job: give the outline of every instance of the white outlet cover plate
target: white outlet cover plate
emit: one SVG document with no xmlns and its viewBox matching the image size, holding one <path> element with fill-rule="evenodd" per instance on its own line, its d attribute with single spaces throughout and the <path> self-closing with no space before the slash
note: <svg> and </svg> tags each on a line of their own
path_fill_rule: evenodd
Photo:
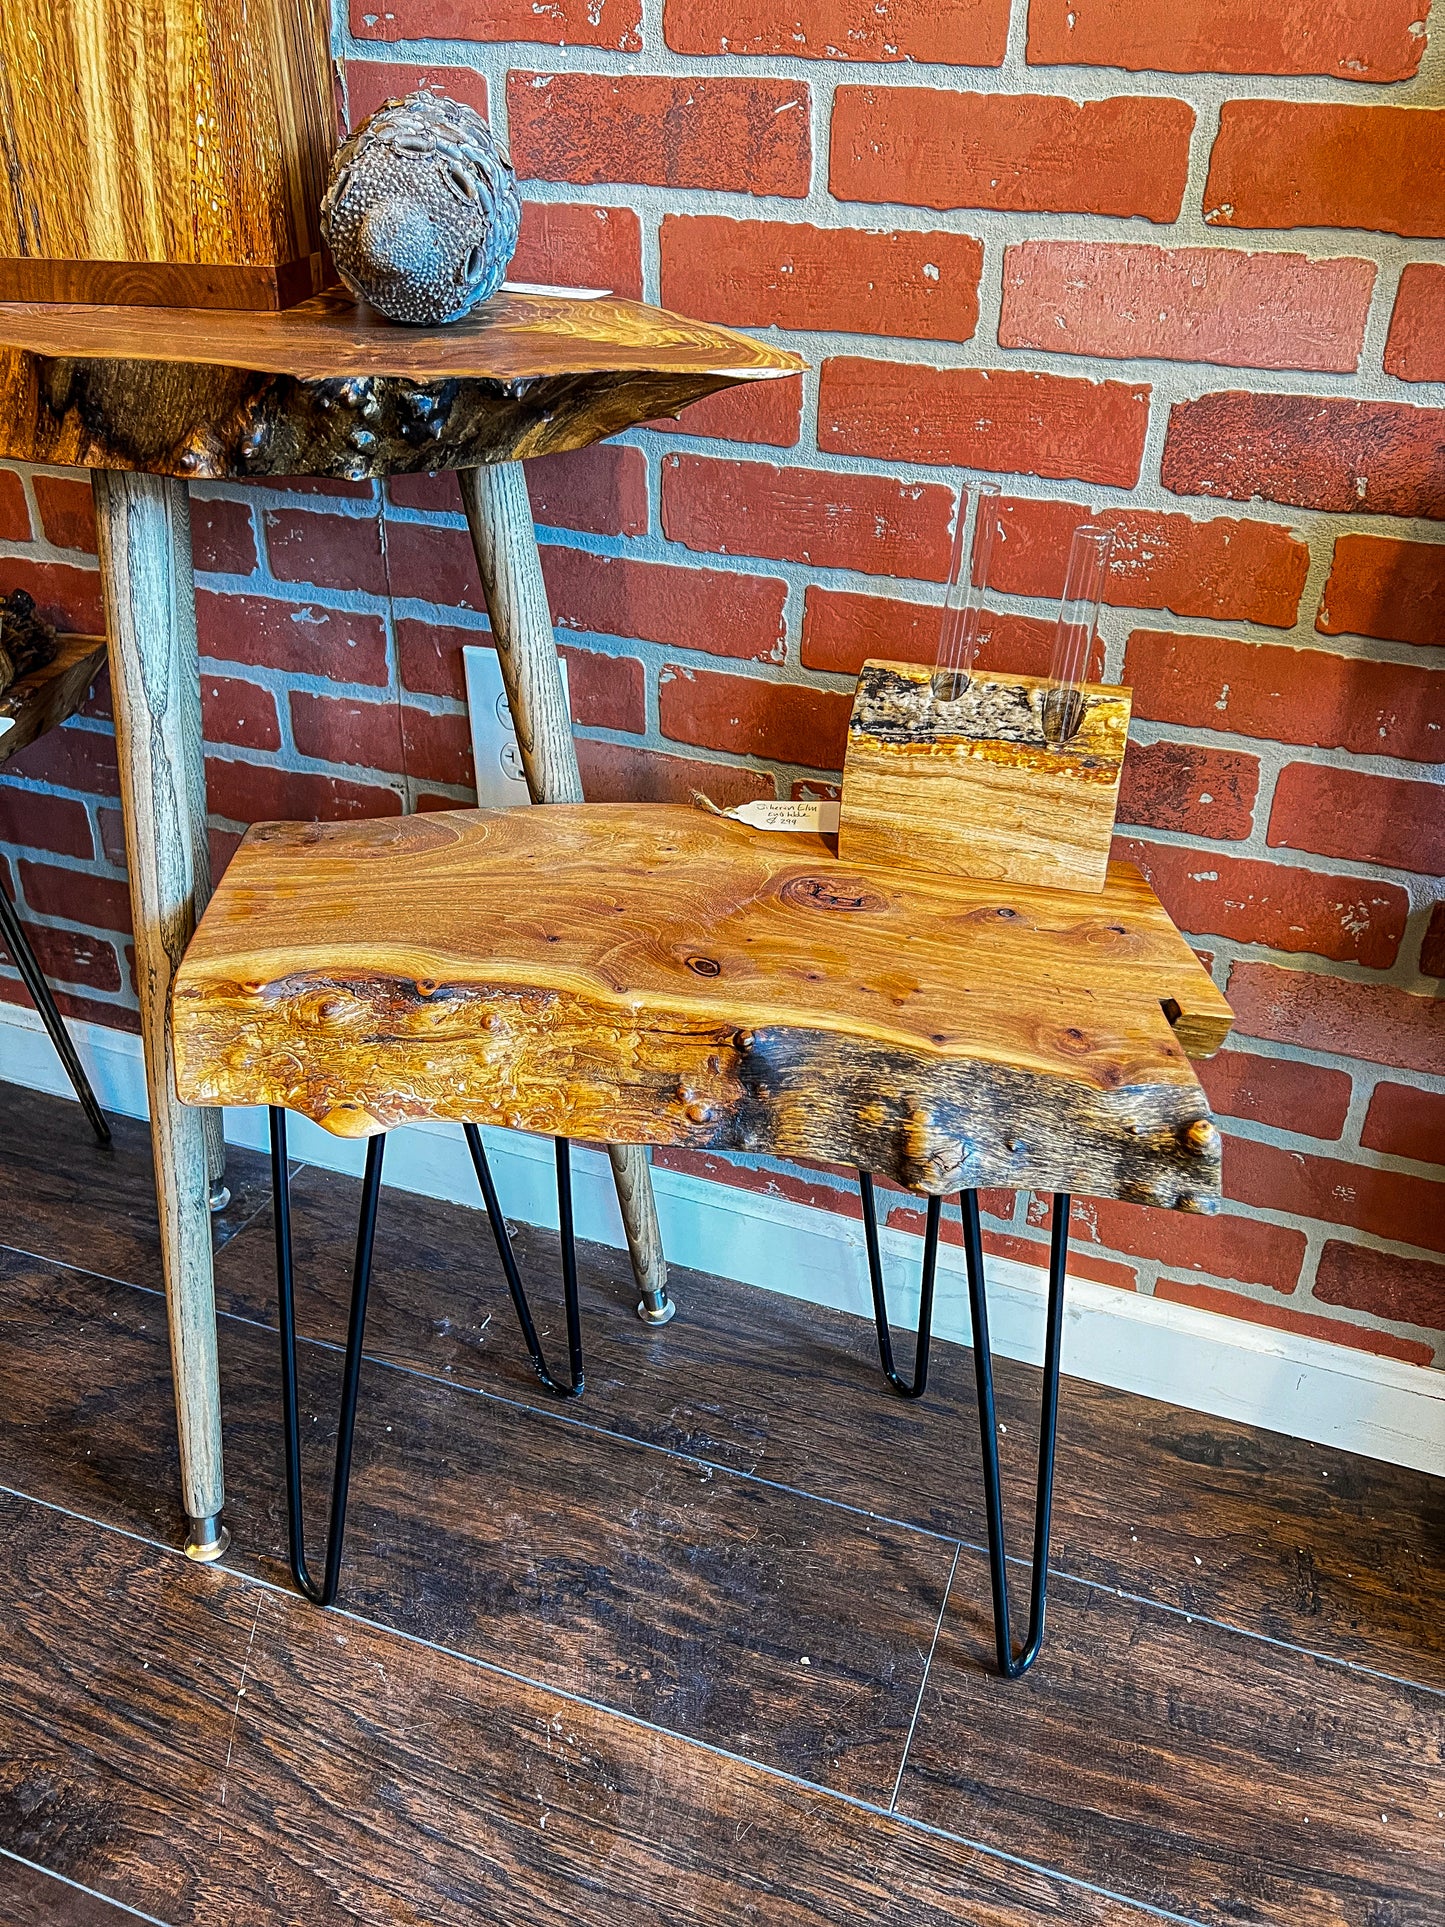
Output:
<svg viewBox="0 0 1445 1927">
<path fill-rule="evenodd" d="M 528 804 L 530 800 L 496 651 L 488 646 L 467 646 L 462 650 L 479 808 L 507 808 Z M 560 660 L 563 687 L 570 714 L 570 692 L 565 658 Z"/>
</svg>

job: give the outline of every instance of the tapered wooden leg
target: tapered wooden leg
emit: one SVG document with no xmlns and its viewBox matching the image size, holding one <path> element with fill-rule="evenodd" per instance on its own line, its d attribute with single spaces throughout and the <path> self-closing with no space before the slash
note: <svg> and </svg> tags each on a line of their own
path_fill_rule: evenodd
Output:
<svg viewBox="0 0 1445 1927">
<path fill-rule="evenodd" d="M 208 1109 L 202 1112 L 206 1136 L 208 1181 L 208 1207 L 214 1214 L 223 1211 L 230 1202 L 231 1194 L 225 1180 L 226 1157 L 223 1130 L 224 1123 L 223 1114 L 219 1109 Z"/>
<path fill-rule="evenodd" d="M 229 1538 L 221 1521 L 224 1497 L 209 1197 L 212 1155 L 205 1112 L 181 1105 L 175 1095 L 167 1008 L 171 982 L 210 886 L 205 830 L 199 671 L 187 492 L 184 482 L 141 474 L 97 471 L 92 476 L 106 612 L 159 1218 L 180 1446 L 182 1499 L 190 1523 L 186 1550 L 199 1560 L 220 1557 Z"/>
<path fill-rule="evenodd" d="M 187 793 L 183 821 L 189 841 L 192 863 L 194 919 L 198 922 L 210 899 L 212 887 L 203 747 L 200 740 L 198 714 L 196 753 L 187 759 L 185 770 Z M 222 1211 L 231 1199 L 225 1181 L 225 1151 L 222 1110 L 208 1109 L 202 1112 L 206 1139 L 209 1208 L 213 1212 Z M 187 542 L 184 559 L 183 587 L 194 613 L 194 591 L 190 548 Z M 177 484 L 181 491 L 181 504 L 188 521 L 189 510 L 183 484 Z"/>
<path fill-rule="evenodd" d="M 670 1321 L 677 1308 L 667 1289 L 667 1271 L 646 1149 L 642 1146 L 612 1144 L 608 1149 L 634 1273 L 641 1294 L 636 1315 L 645 1322 L 659 1326 Z"/>
<path fill-rule="evenodd" d="M 582 802 L 584 796 L 522 464 L 513 462 L 460 471 L 458 476 L 526 780 L 533 803 Z M 652 1323 L 666 1323 L 673 1313 L 646 1150 L 638 1145 L 608 1147 L 633 1268 L 642 1295 L 638 1314 Z"/>
</svg>

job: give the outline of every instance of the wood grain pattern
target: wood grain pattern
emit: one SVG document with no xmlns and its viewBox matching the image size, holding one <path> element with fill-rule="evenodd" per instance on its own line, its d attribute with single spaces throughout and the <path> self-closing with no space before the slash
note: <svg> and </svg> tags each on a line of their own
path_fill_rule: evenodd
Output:
<svg viewBox="0 0 1445 1927">
<path fill-rule="evenodd" d="M 863 1166 L 938 1194 L 972 1185 L 1039 1186 L 1206 1210 L 1218 1196 L 1219 1135 L 1184 1051 L 1215 1046 L 1228 1026 L 1228 1008 L 1135 869 L 1123 865 L 1098 899 L 842 865 L 819 838 L 765 834 L 682 806 L 560 805 L 541 810 L 440 813 L 382 823 L 256 826 L 241 846 L 189 951 L 172 1000 L 179 1091 L 187 1103 L 282 1103 L 345 1135 L 365 1135 L 413 1116 L 462 1118 L 599 1142 L 663 1143 L 823 1157 Z M 1161 1005 L 1180 1012 L 1177 1036 Z"/>
<path fill-rule="evenodd" d="M 62 1870 L 178 1927 L 275 1927 L 276 1921 L 511 1927 L 522 1921 L 573 1922 L 578 1927 L 736 1927 L 740 1918 L 778 1927 L 1015 1927 L 1043 1917 L 1058 1927 L 1148 1927 L 1149 1916 L 1109 1896 L 780 1777 L 351 1620 L 343 1621 L 223 1571 L 199 1573 L 100 1531 L 0 1496 L 6 1555 L 0 1598 L 10 1636 L 0 1657 L 8 1742 L 0 1774 L 0 1844 L 26 1839 Z"/>
<path fill-rule="evenodd" d="M 826 1758 L 837 1707 L 881 1684 L 869 1562 L 806 1611 L 836 1623 L 802 1669 L 791 1569 L 842 1553 L 835 1507 L 759 1482 L 747 1510 L 694 1460 L 632 1483 L 628 1516 L 606 1467 L 618 1447 L 550 1409 L 519 1453 L 516 1415 L 462 1388 L 368 1374 L 368 1611 L 341 1621 L 222 1571 L 199 1576 L 63 1514 L 28 1515 L 0 1497 L 0 1697 L 8 1716 L 0 1788 L 0 1842 L 167 1919 L 226 1920 L 328 1919 L 332 1904 L 381 1921 L 414 1904 L 424 1919 L 513 1919 L 578 1899 L 582 1919 L 678 1919 L 802 1919 L 984 1922 L 1129 1918 L 1099 1887 L 1219 1927 L 1420 1927 L 1438 1890 L 1440 1697 L 1056 1576 L 1046 1659 L 1019 1691 L 989 1673 L 986 1564 L 976 1546 L 962 1548 L 903 1782 L 901 1810 L 942 1828 L 879 1860 L 891 1821 L 736 1759 L 758 1745 Z M 144 1533 L 148 1522 L 147 1449 L 169 1450 L 164 1354 L 153 1298 L 71 1272 L 0 1258 L 1 1482 Z M 224 1323 L 239 1538 L 271 1553 L 282 1533 L 272 1337 Z M 730 1758 L 495 1674 L 526 1651 L 558 1688 L 586 1677 L 612 1705 L 654 1704 L 738 1730 Z M 1100 1468 L 1122 1510 L 1154 1473 L 1147 1402 L 1120 1397 Z M 1294 1511 L 1299 1544 L 1316 1550 L 1322 1514 L 1351 1522 L 1315 1465 L 1261 1493 Z M 940 1466 L 956 1432 L 875 1392 L 866 1409 L 886 1421 L 865 1459 L 899 1475 L 896 1422 L 937 1432 Z M 403 1641 L 373 1620 L 379 1611 L 407 1630 L 473 1624 L 483 1664 Z M 751 1292 L 757 1346 L 789 1360 L 787 1315 L 816 1312 Z M 742 1684 L 776 1681 L 771 1723 L 740 1692 L 735 1633 L 748 1624 L 751 1584 L 766 1576 Z M 697 1541 L 682 1533 L 687 1575 L 673 1597 L 668 1503 L 687 1490 Z M 535 1735 L 556 1775 L 543 1781 L 510 1696 L 539 1693 Z M 630 1320 L 635 1346 L 655 1361 L 693 1343 L 691 1319 L 661 1344 Z M 1177 1513 L 1205 1553 L 1232 1508 Z M 458 1302 L 465 1277 L 429 1270 L 432 1315 Z M 817 1437 L 810 1473 L 833 1477 L 833 1434 Z M 961 1837 L 970 1840 L 967 1887 L 949 1886 Z M 1416 1476 L 1361 1466 L 1388 1509 L 1388 1481 Z M 893 1560 L 898 1528 L 855 1513 L 850 1531 L 882 1527 Z M 539 1558 L 558 1523 L 582 1536 Z M 435 1481 L 445 1529 L 427 1538 Z M 629 1837 L 662 1864 L 620 1850 Z M 379 1271 L 379 1309 L 394 1277 Z"/>
<path fill-rule="evenodd" d="M 654 1193 L 648 1152 L 644 1146 L 611 1144 L 607 1147 L 635 1281 L 643 1295 L 643 1308 L 652 1313 L 660 1313 L 666 1304 L 668 1272 Z"/>
<path fill-rule="evenodd" d="M 3 1904 L 6 1927 L 133 1927 L 137 1914 L 7 1853 L 0 1853 L 0 1900 Z"/>
<path fill-rule="evenodd" d="M 0 1242 L 158 1291 L 164 1284 L 149 1128 L 145 1122 L 110 1113 L 112 1144 L 101 1148 L 76 1129 L 76 1115 L 69 1102 L 5 1084 L 0 1121 Z M 269 1158 L 231 1146 L 228 1155 L 229 1206 L 211 1218 L 214 1241 L 220 1245 L 241 1229 L 269 1199 Z"/>
<path fill-rule="evenodd" d="M 329 52 L 329 8 L 319 0 L 152 0 L 7 0 L 0 12 L 0 145 L 9 191 L 0 202 L 0 293 L 5 299 L 144 300 L 176 305 L 275 305 L 317 291 L 321 268 L 319 206 L 335 132 Z"/>
<path fill-rule="evenodd" d="M 93 481 L 133 918 L 137 984 L 155 1153 L 156 1188 L 174 1370 L 185 1510 L 193 1520 L 219 1516 L 223 1506 L 220 1408 L 215 1345 L 207 1126 L 201 1114 L 173 1101 L 174 1071 L 168 1004 L 172 981 L 209 890 L 198 656 L 188 499 L 184 485 L 151 476 L 96 473 Z"/>
<path fill-rule="evenodd" d="M 1066 1377 L 1062 1389 L 1051 1559 L 1056 1571 L 1445 1691 L 1445 1484 L 1426 1475 Z M 659 1447 L 979 1545 L 985 1537 L 972 1361 L 965 1347 L 937 1345 L 926 1399 L 915 1406 L 886 1395 L 880 1381 L 863 1255 L 856 1252 L 850 1281 L 856 1316 L 684 1270 L 675 1275 L 688 1312 L 661 1343 L 634 1319 L 626 1256 L 600 1246 L 581 1248 L 588 1422 Z M 548 1403 L 508 1320 L 506 1288 L 474 1210 L 388 1191 L 380 1218 L 368 1350 L 405 1367 L 546 1410 Z M 293 1222 L 303 1332 L 336 1345 L 344 1341 L 360 1183 L 312 1166 L 293 1182 Z M 995 1359 L 1006 1516 L 1027 1523 L 1031 1515 L 1041 1376 L 1036 1367 Z M 274 1324 L 270 1211 L 264 1208 L 217 1257 L 217 1296 L 225 1313 Z M 557 1234 L 524 1224 L 515 1233 L 528 1277 L 559 1276 Z M 464 1290 L 442 1290 L 442 1279 L 467 1279 Z"/>
<path fill-rule="evenodd" d="M 1068 1580 L 1051 1588 L 1046 1656 L 1021 1695 L 986 1672 L 990 1639 L 978 1555 L 964 1554 L 935 1653 L 898 1799 L 898 1810 L 996 1846 L 1025 1837 L 1040 1860 L 1076 1874 L 1086 1867 L 1135 1900 L 1218 1927 L 1438 1927 L 1445 1872 L 1441 1779 L 1445 1702 L 1438 1694 L 1337 1667 L 1213 1628 L 1203 1639 L 1188 1618 Z M 1106 1716 L 1100 1718 L 1099 1669 L 1110 1674 Z"/>
<path fill-rule="evenodd" d="M 1445 1691 L 1445 1484 L 1428 1476 L 1065 1377 L 1052 1553 L 1057 1570 Z M 979 1544 L 985 1528 L 972 1456 L 977 1429 L 969 1353 L 941 1343 L 921 1407 L 883 1396 L 870 1320 L 683 1271 L 689 1312 L 661 1341 L 632 1316 L 632 1278 L 624 1252 L 580 1246 L 590 1423 L 658 1447 Z M 548 1410 L 510 1319 L 504 1281 L 477 1211 L 387 1189 L 379 1222 L 368 1353 L 420 1372 Z M 0 1107 L 0 1228 L 10 1244 L 156 1291 L 162 1286 L 148 1131 L 118 1115 L 109 1152 L 76 1135 L 74 1103 L 10 1086 Z M 152 1397 L 164 1412 L 165 1365 L 157 1354 L 149 1391 L 107 1348 L 88 1393 L 68 1389 L 69 1319 L 47 1269 L 23 1265 L 10 1271 L 0 1370 L 51 1376 L 72 1418 L 11 1438 L 17 1452 L 7 1482 L 37 1477 L 46 1437 L 73 1469 L 117 1484 L 56 1483 L 46 1494 L 79 1510 L 168 1535 L 169 1492 L 164 1469 L 175 1445 L 124 1429 Z M 301 1332 L 332 1344 L 344 1340 L 359 1187 L 355 1180 L 310 1166 L 292 1180 Z M 274 1325 L 275 1297 L 266 1158 L 231 1147 L 232 1204 L 217 1224 L 216 1295 L 222 1313 Z M 1007 1514 L 1028 1519 L 1040 1376 L 1032 1366 L 996 1360 Z M 560 1277 L 556 1233 L 521 1224 L 514 1232 L 526 1276 L 545 1282 Z M 73 1316 L 110 1332 L 125 1301 L 80 1300 Z M 852 1279 L 859 1313 L 868 1301 L 861 1252 Z M 2 1393 L 14 1420 L 24 1402 L 8 1386 Z M 103 1413 L 113 1411 L 120 1431 L 100 1435 Z"/>
<path fill-rule="evenodd" d="M 459 483 L 524 772 L 532 804 L 582 803 L 583 789 L 524 471 L 519 462 L 462 470 Z M 645 1150 L 637 1145 L 609 1146 L 618 1200 L 638 1285 L 651 1309 L 659 1309 L 666 1290 L 667 1271 Z"/>
<path fill-rule="evenodd" d="M 458 479 L 529 796 L 533 804 L 582 804 L 583 789 L 523 467 L 518 461 L 462 470 Z"/>
<path fill-rule="evenodd" d="M 344 1576 L 343 1609 L 393 1628 L 844 1793 L 886 1804 L 897 1778 L 954 1556 L 949 1542 L 764 1486 L 438 1382 L 370 1364 L 364 1372 Z M 29 1371 L 2 1374 L 12 1403 L 0 1454 L 4 1483 L 155 1536 L 171 1515 L 149 1488 L 169 1455 L 164 1334 L 156 1299 L 0 1254 L 0 1329 L 13 1360 L 26 1345 Z M 278 1350 L 273 1333 L 222 1321 L 232 1571 L 246 1570 L 288 1589 Z M 336 1397 L 336 1352 L 306 1344 L 300 1358 L 308 1517 L 324 1510 Z M 555 1289 L 535 1293 L 545 1343 L 561 1323 Z M 81 1328 L 93 1334 L 93 1349 L 75 1345 Z"/>
<path fill-rule="evenodd" d="M 1044 734 L 1045 678 L 977 673 L 957 698 L 940 699 L 931 667 L 871 660 L 863 666 L 850 722 L 841 795 L 839 854 L 846 862 L 892 864 L 1063 890 L 1099 892 L 1105 884 L 1131 707 L 1128 690 L 1085 684 L 1078 693 L 1080 725 L 1065 745 L 1054 746 Z"/>
<path fill-rule="evenodd" d="M 107 644 L 104 637 L 61 635 L 54 660 L 42 668 L 16 680 L 0 697 L 0 722 L 10 726 L 0 730 L 0 764 L 73 714 L 105 668 Z"/>
<path fill-rule="evenodd" d="M 1426 1475 L 1066 1377 L 1063 1382 L 1052 1560 L 1061 1572 L 1445 1691 L 1445 1484 Z M 871 1321 L 713 1277 L 680 1272 L 689 1312 L 662 1340 L 632 1317 L 632 1276 L 621 1250 L 579 1246 L 591 1424 L 677 1453 L 978 1544 L 985 1528 L 972 1455 L 978 1431 L 968 1351 L 940 1342 L 921 1406 L 882 1395 Z M 117 1350 L 125 1298 L 65 1300 L 50 1267 L 7 1261 L 3 1270 L 0 1373 L 46 1377 L 70 1412 L 21 1429 L 22 1396 L 1 1376 L 12 1454 L 3 1481 L 137 1530 L 170 1535 L 165 1365 L 157 1346 L 147 1378 Z M 387 1189 L 379 1222 L 368 1354 L 464 1386 L 549 1410 L 510 1319 L 504 1281 L 478 1211 Z M 76 1134 L 73 1102 L 7 1086 L 0 1110 L 0 1224 L 10 1245 L 158 1292 L 161 1280 L 149 1138 L 144 1124 L 116 1115 L 110 1151 Z M 334 1345 L 344 1341 L 359 1188 L 356 1180 L 312 1166 L 292 1179 L 301 1332 Z M 217 1224 L 216 1297 L 222 1314 L 274 1325 L 275 1296 L 266 1158 L 231 1147 L 232 1204 Z M 1007 1516 L 1028 1519 L 1040 1373 L 1014 1360 L 996 1359 Z M 514 1230 L 524 1274 L 543 1282 L 559 1278 L 557 1234 L 523 1223 Z M 71 1319 L 107 1334 L 87 1391 L 66 1378 L 91 1351 L 71 1342 Z M 868 1294 L 861 1253 L 852 1279 L 860 1314 Z M 155 1439 L 139 1415 L 152 1403 L 163 1414 Z M 158 1322 L 142 1305 L 134 1324 L 156 1338 Z"/>
<path fill-rule="evenodd" d="M 462 468 L 577 448 L 737 383 L 795 373 L 805 365 L 795 356 L 734 333 L 623 300 L 500 293 L 467 318 L 443 328 L 417 329 L 392 324 L 338 290 L 276 315 L 145 309 L 7 305 L 0 308 L 0 453 L 11 458 L 209 478 L 313 474 L 353 477 Z"/>
<path fill-rule="evenodd" d="M 273 311 L 293 306 L 320 292 L 327 279 L 326 256 L 318 253 L 296 262 L 276 266 L 209 264 L 43 261 L 0 257 L 0 303 L 84 303 L 89 305 Z"/>
</svg>

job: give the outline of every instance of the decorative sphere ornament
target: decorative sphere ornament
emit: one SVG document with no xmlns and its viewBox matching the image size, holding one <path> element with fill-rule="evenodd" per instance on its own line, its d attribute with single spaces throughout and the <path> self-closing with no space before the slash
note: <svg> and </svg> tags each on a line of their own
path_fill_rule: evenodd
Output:
<svg viewBox="0 0 1445 1927">
<path fill-rule="evenodd" d="M 321 211 L 322 230 L 344 285 L 393 321 L 436 326 L 462 317 L 499 288 L 517 244 L 521 204 L 510 159 L 483 118 L 467 105 L 420 90 L 401 100 L 388 101 L 351 134 L 336 154 Z"/>
</svg>

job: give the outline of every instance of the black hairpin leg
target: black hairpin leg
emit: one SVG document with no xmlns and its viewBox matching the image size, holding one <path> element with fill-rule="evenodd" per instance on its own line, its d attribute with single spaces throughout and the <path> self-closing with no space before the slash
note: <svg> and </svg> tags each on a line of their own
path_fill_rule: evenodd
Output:
<svg viewBox="0 0 1445 1927">
<path fill-rule="evenodd" d="M 561 1136 L 554 1140 L 557 1176 L 563 1281 L 571 1383 L 560 1381 L 550 1372 L 540 1345 L 479 1130 L 474 1124 L 465 1124 L 464 1133 L 480 1185 L 496 1245 L 525 1344 L 542 1385 L 557 1398 L 568 1399 L 579 1396 L 584 1388 L 584 1379 L 570 1166 L 570 1142 Z"/>
<path fill-rule="evenodd" d="M 340 1574 L 365 1321 L 385 1140 L 384 1134 L 372 1137 L 368 1145 L 355 1259 L 323 1577 L 319 1584 L 310 1576 L 305 1557 L 297 1382 L 294 1298 L 285 1112 L 274 1106 L 269 1110 L 281 1345 L 290 1567 L 297 1588 L 317 1605 L 328 1606 L 335 1600 Z"/>
<path fill-rule="evenodd" d="M 1017 1657 L 1013 1654 L 990 1342 L 977 1193 L 962 1193 L 964 1244 L 969 1287 L 985 1494 L 996 1650 L 1000 1672 L 1009 1679 L 1019 1678 L 1034 1662 L 1042 1645 L 1046 1604 L 1048 1544 L 1056 1440 L 1063 1303 L 1069 1231 L 1070 1199 L 1067 1194 L 1054 1194 L 1043 1386 L 1028 1632 L 1025 1645 Z"/>
<path fill-rule="evenodd" d="M 859 1179 L 870 1281 L 881 1363 L 890 1385 L 904 1398 L 920 1398 L 926 1389 L 930 1344 L 942 1199 L 928 1198 L 924 1247 L 919 1320 L 912 1382 L 905 1381 L 895 1367 L 885 1297 L 873 1182 L 870 1174 L 859 1170 Z"/>
<path fill-rule="evenodd" d="M 39 1014 L 95 1135 L 102 1145 L 112 1141 L 109 1125 L 97 1101 L 53 995 L 14 907 L 4 889 L 0 886 L 0 935 Z"/>
</svg>

